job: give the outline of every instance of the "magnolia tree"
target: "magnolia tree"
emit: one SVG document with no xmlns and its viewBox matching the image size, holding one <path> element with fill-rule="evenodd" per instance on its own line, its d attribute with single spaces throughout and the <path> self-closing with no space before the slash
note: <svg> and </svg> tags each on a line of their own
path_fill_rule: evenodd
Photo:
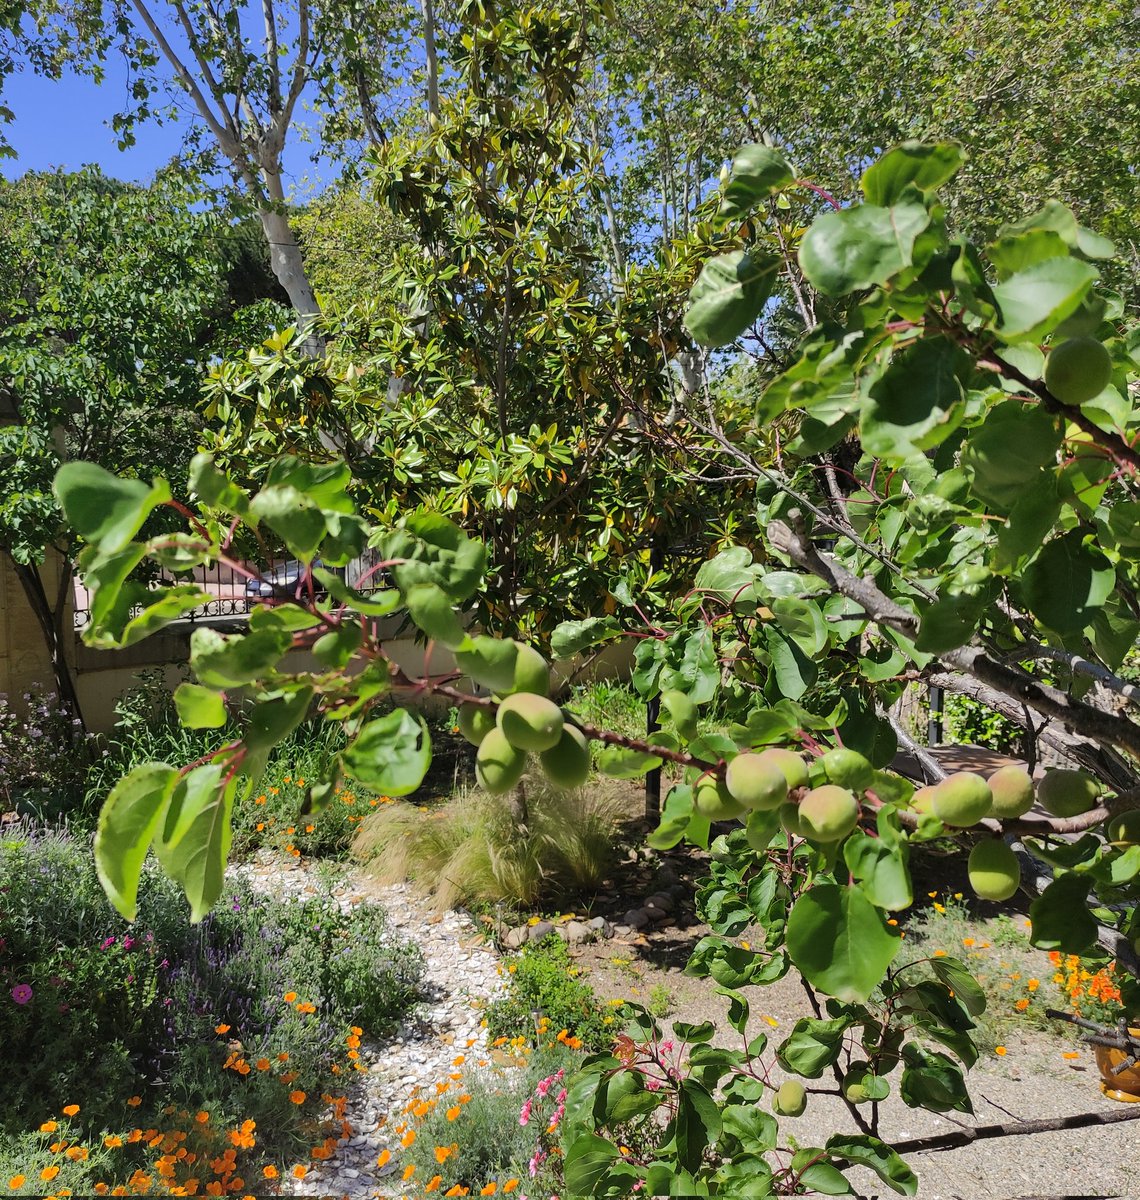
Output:
<svg viewBox="0 0 1140 1200">
<path fill-rule="evenodd" d="M 196 678 L 175 693 L 183 724 L 205 730 L 238 719 L 242 733 L 193 764 L 145 763 L 108 796 L 94 845 L 100 877 L 118 910 L 132 918 L 140 868 L 149 850 L 184 888 L 197 921 L 221 891 L 234 804 L 246 803 L 273 745 L 312 713 L 344 726 L 347 746 L 312 785 L 307 805 L 319 809 L 342 777 L 397 797 L 417 789 L 432 757 L 428 730 L 413 704 L 429 694 L 459 705 L 484 788 L 513 789 L 533 756 L 555 785 L 582 785 L 591 766 L 627 778 L 665 764 L 675 777 L 653 847 L 688 841 L 713 851 L 699 903 L 712 932 L 695 946 L 687 971 L 713 981 L 739 1040 L 715 1046 L 716 1026 L 675 1023 L 669 1042 L 648 1013 L 634 1011 L 612 1050 L 586 1059 L 565 1101 L 561 1166 L 569 1194 L 846 1194 L 850 1167 L 869 1167 L 897 1192 L 914 1195 L 918 1181 L 880 1125 L 878 1104 L 894 1089 L 905 1104 L 938 1112 L 972 1111 L 964 1075 L 978 1055 L 970 1033 L 986 999 L 964 964 L 946 956 L 898 965 L 898 916 L 912 904 L 911 847 L 934 839 L 959 847 L 978 896 L 1006 900 L 1021 886 L 1031 892 L 1032 942 L 1041 948 L 1119 961 L 1126 1005 L 1138 1005 L 1134 960 L 1140 820 L 1135 814 L 1136 692 L 1121 673 L 1137 632 L 1138 517 L 1133 391 L 1140 337 L 1123 326 L 1120 304 L 1096 283 L 1110 246 L 1053 203 L 980 248 L 948 236 L 937 194 L 962 160 L 956 146 L 907 144 L 890 152 L 863 176 L 864 203 L 816 216 L 785 258 L 763 251 L 762 229 L 820 196 L 771 148 L 745 147 L 724 190 L 721 221 L 740 235 L 740 247 L 707 263 L 693 289 L 687 325 L 705 345 L 727 345 L 764 312 L 781 271 L 830 298 L 835 319 L 808 332 L 797 360 L 760 397 L 758 423 L 794 413 L 797 434 L 774 470 L 703 414 L 704 444 L 757 475 L 764 547 L 731 546 L 706 562 L 667 623 L 646 624 L 636 608 L 565 624 L 553 636 L 554 654 L 567 658 L 609 638 L 637 634 L 635 687 L 660 701 L 664 728 L 643 742 L 593 727 L 551 701 L 549 664 L 527 645 L 470 632 L 462 619 L 485 575 L 485 550 L 441 516 L 410 511 L 396 531 L 375 529 L 352 508 L 346 467 L 280 458 L 253 495 L 199 456 L 184 505 L 165 481 L 120 480 L 89 464 L 64 465 L 55 484 L 66 515 L 88 544 L 80 565 L 93 592 L 91 640 L 127 646 L 203 601 L 192 583 L 147 591 L 130 574 L 148 556 L 173 573 L 227 557 L 237 529 L 268 530 L 310 568 L 308 598 L 254 611 L 244 635 L 195 630 L 190 661 Z M 958 689 L 1021 721 L 1080 766 L 1051 771 L 1037 787 L 1021 769 L 947 777 L 920 751 L 929 786 L 917 788 L 890 768 L 901 732 L 888 711 L 913 680 Z M 793 971 L 801 974 L 814 1011 L 776 1045 L 750 1027 L 747 989 Z M 455 655 L 456 670 L 412 677 L 388 656 L 378 620 L 399 615 Z M 824 1090 L 843 1096 L 851 1128 L 803 1147 L 780 1126 Z M 334 572 L 372 544 L 389 587 L 365 597 Z M 171 503 L 189 519 L 186 533 L 137 540 L 149 512 Z M 818 470 L 819 456 L 842 440 L 854 465 L 846 475 Z M 702 733 L 701 710 L 715 703 L 728 732 Z M 306 671 L 284 656 L 303 648 L 318 665 Z"/>
</svg>

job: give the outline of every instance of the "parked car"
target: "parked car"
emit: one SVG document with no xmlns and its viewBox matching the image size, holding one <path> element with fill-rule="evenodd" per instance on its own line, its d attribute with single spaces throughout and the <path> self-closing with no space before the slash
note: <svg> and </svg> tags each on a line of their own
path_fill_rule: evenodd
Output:
<svg viewBox="0 0 1140 1200">
<path fill-rule="evenodd" d="M 245 586 L 246 600 L 270 604 L 307 598 L 309 594 L 305 565 L 297 560 L 287 560 L 274 566 L 260 568 L 260 578 L 248 580 Z M 313 594 L 319 598 L 327 597 L 327 590 L 318 580 L 313 579 Z M 312 566 L 318 568 L 324 565 L 318 560 L 314 560 Z"/>
</svg>

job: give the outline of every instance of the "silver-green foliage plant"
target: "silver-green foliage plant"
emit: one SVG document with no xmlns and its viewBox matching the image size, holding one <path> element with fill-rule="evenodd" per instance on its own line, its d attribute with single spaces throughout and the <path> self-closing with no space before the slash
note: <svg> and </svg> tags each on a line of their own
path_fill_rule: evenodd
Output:
<svg viewBox="0 0 1140 1200">
<path fill-rule="evenodd" d="M 916 1176 L 880 1131 L 878 1103 L 894 1091 L 912 1108 L 971 1112 L 964 1074 L 978 1056 L 971 1035 L 985 995 L 962 963 L 946 956 L 897 967 L 899 915 L 912 905 L 911 846 L 934 838 L 1023 840 L 1054 876 L 1030 907 L 1032 942 L 1042 949 L 1119 959 L 1130 1004 L 1140 847 L 1099 833 L 1111 810 L 1135 807 L 1140 730 L 1127 711 L 1133 695 L 1115 673 L 1139 630 L 1134 388 L 1140 345 L 1114 297 L 1097 286 L 1098 266 L 1113 249 L 1053 203 L 980 248 L 948 235 L 938 195 L 963 158 L 957 146 L 906 143 L 864 173 L 864 204 L 822 212 L 801 234 L 797 260 L 774 258 L 749 239 L 785 198 L 805 192 L 790 163 L 768 146 L 743 149 L 725 192 L 722 221 L 740 224 L 739 246 L 707 264 L 694 286 L 687 325 L 701 343 L 727 346 L 760 315 L 782 270 L 832 299 L 837 319 L 806 334 L 800 355 L 759 397 L 759 424 L 792 413 L 799 427 L 779 470 L 757 469 L 765 553 L 734 545 L 705 562 L 667 624 L 604 615 L 563 624 L 551 644 L 563 658 L 626 632 L 638 634 L 634 685 L 645 699 L 661 695 L 664 729 L 647 740 L 610 733 L 561 713 L 562 729 L 601 744 L 596 765 L 617 778 L 635 778 L 666 762 L 680 770 L 650 844 L 663 849 L 685 840 L 712 849 L 711 877 L 698 898 L 712 932 L 695 947 L 687 970 L 717 986 L 740 1046 L 714 1046 L 715 1025 L 674 1022 L 672 1039 L 645 1013 L 570 1084 L 562 1126 L 564 1189 L 572 1195 L 848 1193 L 847 1167 L 868 1166 L 898 1193 L 915 1194 Z M 239 693 L 252 702 L 239 733 L 194 764 L 140 764 L 108 796 L 95 845 L 100 878 L 121 913 L 133 914 L 139 869 L 151 846 L 202 918 L 221 890 L 233 806 L 248 801 L 271 747 L 313 711 L 344 726 L 348 742 L 308 793 L 311 809 L 326 803 L 341 777 L 394 797 L 417 789 L 432 756 L 427 729 L 410 704 L 428 692 L 483 713 L 469 728 L 488 788 L 509 789 L 532 749 L 555 735 L 546 664 L 527 646 L 470 632 L 459 615 L 482 585 L 484 549 L 441 516 L 408 511 L 395 531 L 375 529 L 353 509 L 345 467 L 280 458 L 252 496 L 201 456 L 191 467 L 189 533 L 137 540 L 149 511 L 174 502 L 169 484 L 123 481 L 84 463 L 64 466 L 55 486 L 68 518 L 88 544 L 81 566 L 93 592 L 91 642 L 128 645 L 203 601 L 192 583 L 149 591 L 129 576 L 149 556 L 175 572 L 226 557 L 236 528 L 267 529 L 311 570 L 307 598 L 252 613 L 246 634 L 195 631 L 190 660 L 196 679 L 175 697 L 185 725 L 221 729 Z M 974 693 L 1003 714 L 1029 710 L 1041 735 L 1066 748 L 1083 769 L 1049 776 L 1036 795 L 1045 812 L 1026 813 L 1017 779 L 1004 782 L 1000 818 L 987 780 L 926 765 L 931 786 L 919 789 L 889 769 L 900 736 L 887 711 L 909 681 Z M 822 1004 L 775 1047 L 750 1028 L 746 989 L 796 970 Z M 856 1128 L 792 1148 L 779 1120 L 812 1102 L 795 1085 L 773 1088 L 775 1068 L 843 1096 Z M 413 677 L 389 657 L 377 620 L 399 614 L 457 658 L 456 670 Z M 1107 385 L 1094 395 L 1072 389 L 1073 353 L 1065 364 L 1067 402 L 1049 390 L 1047 356 L 1073 338 L 1094 338 L 1113 365 Z M 367 596 L 334 573 L 370 544 L 391 585 Z M 1018 885 L 1004 852 L 976 855 L 978 891 L 994 896 Z M 842 441 L 856 444 L 847 490 L 829 488 L 812 460 Z M 701 733 L 700 713 L 714 709 L 725 733 Z M 308 649 L 319 666 L 301 670 L 286 654 Z M 764 930 L 759 943 L 738 941 L 749 925 Z"/>
</svg>

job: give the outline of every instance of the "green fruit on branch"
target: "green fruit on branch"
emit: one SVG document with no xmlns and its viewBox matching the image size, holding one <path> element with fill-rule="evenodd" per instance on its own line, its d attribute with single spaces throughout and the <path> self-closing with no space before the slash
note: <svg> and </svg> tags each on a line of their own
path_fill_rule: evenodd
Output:
<svg viewBox="0 0 1140 1200">
<path fill-rule="evenodd" d="M 819 765 L 830 783 L 859 792 L 871 786 L 873 779 L 873 769 L 870 762 L 861 754 L 845 748 L 838 748 L 827 752 L 819 758 Z"/>
<path fill-rule="evenodd" d="M 1020 882 L 1020 866 L 1013 850 L 1002 841 L 995 839 L 988 839 L 977 844 L 971 851 L 968 861 L 968 876 L 971 888 L 979 898 L 994 901 L 1004 901 L 1013 896 L 1017 890 Z"/>
<path fill-rule="evenodd" d="M 524 692 L 508 696 L 499 706 L 496 719 L 498 726 L 511 744 L 519 749 L 538 753 L 549 750 L 558 744 L 564 725 L 564 717 L 560 708 L 544 696 Z"/>
<path fill-rule="evenodd" d="M 698 812 L 711 822 L 731 820 L 740 817 L 745 811 L 744 806 L 733 797 L 724 783 L 711 776 L 704 776 L 696 786 L 695 795 L 695 805 Z"/>
<path fill-rule="evenodd" d="M 734 798 L 748 810 L 774 810 L 787 800 L 788 784 L 785 775 L 779 767 L 756 754 L 744 753 L 739 755 L 729 763 L 726 773 L 726 786 Z"/>
<path fill-rule="evenodd" d="M 827 843 L 840 841 L 853 831 L 858 821 L 859 805 L 853 793 L 845 788 L 829 784 L 811 790 L 803 798 L 799 806 L 799 820 L 805 836 L 812 840 Z"/>
<path fill-rule="evenodd" d="M 550 688 L 550 669 L 542 655 L 532 647 L 524 643 L 515 643 L 518 648 L 511 685 L 507 690 L 511 693 L 530 693 L 544 696 L 548 695 Z"/>
<path fill-rule="evenodd" d="M 802 1115 L 806 1108 L 806 1091 L 803 1085 L 797 1080 L 786 1080 L 781 1084 L 774 1097 L 772 1107 L 775 1114 L 782 1116 L 797 1117 Z"/>
<path fill-rule="evenodd" d="M 540 763 L 546 776 L 552 784 L 561 789 L 570 790 L 584 785 L 589 777 L 591 758 L 588 740 L 576 727 L 564 725 L 560 738 L 556 745 L 540 754 Z"/>
<path fill-rule="evenodd" d="M 845 1099 L 851 1104 L 861 1104 L 870 1102 L 872 1098 L 866 1086 L 866 1081 L 873 1073 L 869 1064 L 865 1062 L 855 1062 L 844 1075 L 841 1085 L 841 1089 Z"/>
<path fill-rule="evenodd" d="M 1112 373 L 1112 360 L 1105 346 L 1093 337 L 1083 336 L 1065 340 L 1050 351 L 1045 364 L 1044 380 L 1049 392 L 1064 404 L 1081 405 L 1097 397 L 1110 384 Z"/>
<path fill-rule="evenodd" d="M 790 801 L 780 806 L 779 815 L 780 824 L 788 835 L 803 838 L 808 836 L 806 828 L 800 818 L 800 807 L 797 803 Z"/>
<path fill-rule="evenodd" d="M 961 828 L 975 825 L 989 814 L 993 801 L 992 794 L 984 778 L 973 772 L 959 772 L 949 776 L 935 787 L 932 802 L 933 814 L 946 824 Z"/>
<path fill-rule="evenodd" d="M 481 787 L 490 794 L 497 795 L 507 792 L 517 784 L 526 766 L 527 754 L 511 744 L 501 729 L 496 727 L 488 732 L 481 742 L 476 755 L 476 776 Z"/>
<path fill-rule="evenodd" d="M 549 692 L 550 682 L 549 668 L 545 660 L 536 650 L 526 644 L 479 635 L 474 638 L 469 649 L 455 651 L 456 665 L 475 682 L 500 695 L 526 692 L 545 696 Z"/>
<path fill-rule="evenodd" d="M 1092 776 L 1082 770 L 1054 769 L 1048 771 L 1038 786 L 1037 797 L 1042 806 L 1052 815 L 1062 818 L 1073 817 L 1084 813 L 1095 807 L 1100 793 L 1100 785 Z"/>
<path fill-rule="evenodd" d="M 808 767 L 801 755 L 783 748 L 769 748 L 760 752 L 758 756 L 764 762 L 776 767 L 784 774 L 789 790 L 806 786 L 809 781 Z"/>
<path fill-rule="evenodd" d="M 922 814 L 933 814 L 933 801 L 936 790 L 936 786 L 927 786 L 919 789 L 912 795 L 908 806 L 912 811 Z"/>
<path fill-rule="evenodd" d="M 1133 809 L 1122 812 L 1113 816 L 1106 822 L 1105 831 L 1106 838 L 1111 842 L 1121 844 L 1126 846 L 1140 844 L 1140 810 Z"/>
<path fill-rule="evenodd" d="M 458 724 L 461 735 L 470 743 L 475 746 L 479 746 L 488 732 L 496 727 L 496 719 L 494 714 L 490 709 L 472 704 L 462 704 L 459 709 Z"/>
<path fill-rule="evenodd" d="M 990 775 L 987 781 L 992 797 L 992 810 L 990 815 L 1000 819 L 1012 819 L 1022 816 L 1032 808 L 1034 801 L 1034 786 L 1030 775 L 1022 768 L 1012 765 L 1008 765 L 997 770 Z"/>
</svg>

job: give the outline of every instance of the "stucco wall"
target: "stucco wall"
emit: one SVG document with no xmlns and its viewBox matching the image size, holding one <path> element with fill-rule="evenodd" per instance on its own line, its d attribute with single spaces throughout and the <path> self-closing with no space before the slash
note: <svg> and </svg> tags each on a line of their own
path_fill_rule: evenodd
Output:
<svg viewBox="0 0 1140 1200">
<path fill-rule="evenodd" d="M 51 687 L 53 678 L 50 653 L 39 624 L 28 602 L 23 588 L 6 556 L 0 556 L 0 691 L 18 700 L 24 693 Z M 54 598 L 58 584 L 58 563 L 50 557 L 39 571 L 49 598 Z M 71 617 L 69 608 L 65 627 L 70 627 Z"/>
</svg>

